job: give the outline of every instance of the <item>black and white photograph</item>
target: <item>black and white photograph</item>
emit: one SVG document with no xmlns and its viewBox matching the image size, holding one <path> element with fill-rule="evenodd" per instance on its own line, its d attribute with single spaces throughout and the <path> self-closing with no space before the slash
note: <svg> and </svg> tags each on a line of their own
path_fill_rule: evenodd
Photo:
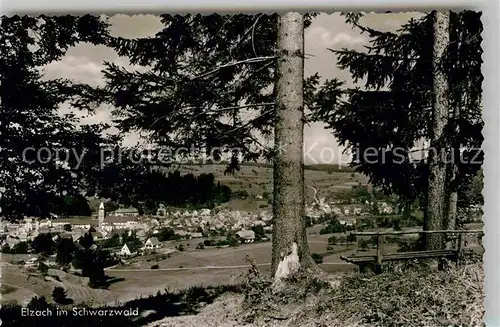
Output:
<svg viewBox="0 0 500 327">
<path fill-rule="evenodd" d="M 0 24 L 0 246 L 1 288 L 0 326 L 241 327 L 333 327 L 484 326 L 483 207 L 484 164 L 483 59 L 483 24 L 480 10 L 427 10 L 417 11 L 307 13 L 303 12 L 152 14 L 76 14 L 3 15 Z"/>
</svg>

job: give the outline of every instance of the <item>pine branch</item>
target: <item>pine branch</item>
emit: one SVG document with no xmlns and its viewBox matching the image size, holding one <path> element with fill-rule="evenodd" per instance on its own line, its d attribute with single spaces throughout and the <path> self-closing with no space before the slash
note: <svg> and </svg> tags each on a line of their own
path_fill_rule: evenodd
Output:
<svg viewBox="0 0 500 327">
<path fill-rule="evenodd" d="M 215 109 L 209 110 L 213 112 L 218 112 L 225 111 L 241 109 L 255 107 L 270 106 L 274 106 L 275 104 L 274 102 L 270 102 L 268 103 L 263 103 L 251 104 L 236 106 L 227 107 Z"/>
<path fill-rule="evenodd" d="M 191 123 L 195 119 L 209 112 L 221 112 L 226 111 L 237 110 L 247 108 L 258 107 L 269 106 L 273 106 L 276 104 L 271 102 L 269 103 L 264 103 L 250 104 L 235 106 L 226 107 L 214 109 L 207 109 L 207 110 L 197 114 L 191 119 Z M 203 107 L 190 106 L 192 107 L 186 107 L 180 109 L 182 110 L 202 109 L 201 108 Z M 167 117 L 167 115 L 163 115 L 154 121 L 151 127 L 155 125 L 156 123 L 162 119 Z"/>
<path fill-rule="evenodd" d="M 254 40 L 255 38 L 255 28 L 257 24 L 259 19 L 261 18 L 263 14 L 260 14 L 256 19 L 253 25 L 252 26 L 252 38 L 251 36 L 252 44 L 252 48 L 255 56 L 258 57 L 257 53 L 256 52 Z"/>
<path fill-rule="evenodd" d="M 242 64 L 246 64 L 257 63 L 275 59 L 278 57 L 274 56 L 265 56 L 263 57 L 259 57 L 233 62 L 232 62 L 219 66 L 218 67 L 214 69 L 197 76 L 193 77 L 192 80 L 203 78 L 213 74 L 221 70 L 221 69 L 230 67 Z"/>
<path fill-rule="evenodd" d="M 265 115 L 274 111 L 274 109 L 272 110 L 268 110 L 264 112 L 258 116 L 252 119 L 248 122 L 247 123 L 240 126 L 235 127 L 232 129 L 228 131 L 225 132 L 227 133 L 231 133 L 236 131 L 247 127 L 251 125 L 257 120 L 261 118 Z"/>
<path fill-rule="evenodd" d="M 419 59 L 420 58 L 411 58 L 407 57 L 407 58 L 400 57 L 384 54 L 362 53 L 352 50 L 339 49 L 326 48 L 330 51 L 336 54 L 355 55 L 359 57 L 366 57 L 373 58 L 388 59 L 397 60 L 408 61 L 406 60 L 415 61 Z M 369 50 L 374 49 L 374 48 L 368 46 L 364 46 Z"/>
<path fill-rule="evenodd" d="M 253 30 L 255 25 L 258 20 L 263 14 L 260 14 L 250 28 L 247 29 L 241 39 L 231 48 L 229 52 L 231 57 L 232 57 L 232 53 L 246 38 Z"/>
</svg>

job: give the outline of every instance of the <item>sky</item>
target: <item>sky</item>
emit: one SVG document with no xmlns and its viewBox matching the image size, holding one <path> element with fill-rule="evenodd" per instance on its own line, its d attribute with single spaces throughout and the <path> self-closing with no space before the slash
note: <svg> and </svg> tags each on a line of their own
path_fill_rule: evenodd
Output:
<svg viewBox="0 0 500 327">
<path fill-rule="evenodd" d="M 336 58 L 327 48 L 339 49 L 346 48 L 357 50 L 363 50 L 368 40 L 367 36 L 346 23 L 340 14 L 321 14 L 313 20 L 312 24 L 305 32 L 305 52 L 309 55 L 305 62 L 305 75 L 309 76 L 318 72 L 323 79 L 330 79 L 336 77 L 347 82 L 346 87 L 353 87 L 349 73 L 341 70 L 336 66 Z M 127 58 L 119 58 L 115 51 L 106 47 L 81 43 L 70 49 L 62 60 L 55 62 L 44 68 L 45 78 L 67 78 L 92 85 L 103 85 L 102 75 L 103 62 L 107 61 L 130 68 Z M 342 149 L 333 135 L 320 123 L 315 123 L 305 127 L 304 132 L 304 148 L 306 164 L 317 163 L 327 163 L 336 164 L 340 162 L 346 163 L 350 160 L 348 155 L 342 155 Z M 152 36 L 164 27 L 157 16 L 149 15 L 129 15 L 119 14 L 109 18 L 111 33 L 116 36 L 131 38 Z M 422 17 L 421 13 L 413 12 L 403 13 L 384 14 L 370 13 L 362 17 L 361 24 L 383 31 L 395 31 L 411 18 Z M 110 122 L 111 109 L 107 107 L 101 107 L 94 115 L 83 118 L 83 123 Z M 137 144 L 139 138 L 137 134 L 131 134 L 124 140 L 127 145 Z M 62 107 L 61 112 L 67 111 L 68 107 Z"/>
</svg>

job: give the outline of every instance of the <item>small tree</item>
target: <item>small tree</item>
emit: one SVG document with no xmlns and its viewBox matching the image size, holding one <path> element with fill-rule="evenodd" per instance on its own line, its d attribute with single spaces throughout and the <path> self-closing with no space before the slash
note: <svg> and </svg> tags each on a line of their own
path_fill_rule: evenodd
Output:
<svg viewBox="0 0 500 327">
<path fill-rule="evenodd" d="M 59 304 L 64 304 L 68 301 L 67 296 L 66 290 L 62 287 L 55 287 L 53 290 L 52 295 L 53 301 Z"/>
<path fill-rule="evenodd" d="M 79 244 L 85 248 L 85 249 L 89 249 L 94 243 L 93 238 L 91 234 L 91 232 L 86 232 L 79 240 Z"/>
<path fill-rule="evenodd" d="M 29 244 L 25 241 L 21 241 L 13 246 L 11 250 L 12 253 L 17 254 L 24 254 L 28 253 Z"/>
<path fill-rule="evenodd" d="M 8 244 L 4 244 L 1 249 L 1 252 L 4 253 L 10 253 L 10 246 Z"/>
<path fill-rule="evenodd" d="M 63 238 L 61 239 L 60 239 L 56 246 L 57 250 L 56 262 L 63 265 L 69 264 L 72 260 L 72 256 L 74 249 L 74 244 L 72 240 L 67 238 Z"/>
<path fill-rule="evenodd" d="M 70 224 L 65 224 L 63 227 L 64 230 L 69 232 L 70 231 L 72 230 L 72 225 Z"/>
<path fill-rule="evenodd" d="M 323 256 L 320 254 L 316 253 L 312 253 L 311 256 L 314 261 L 316 264 L 320 264 L 323 263 Z"/>
<path fill-rule="evenodd" d="M 355 243 L 357 239 L 356 237 L 357 236 L 353 234 L 349 234 L 346 238 L 346 242 L 349 243 Z"/>
<path fill-rule="evenodd" d="M 255 235 L 256 242 L 257 241 L 259 241 L 266 237 L 265 232 L 263 226 L 257 225 L 259 226 L 254 226 L 252 227 L 252 231 L 254 231 Z"/>
<path fill-rule="evenodd" d="M 346 242 L 346 237 L 344 236 L 340 236 L 338 239 L 338 243 L 341 244 L 345 244 Z"/>
<path fill-rule="evenodd" d="M 47 275 L 48 271 L 48 266 L 41 262 L 39 262 L 38 267 L 38 269 L 43 276 Z"/>
<path fill-rule="evenodd" d="M 34 296 L 28 304 L 27 307 L 32 310 L 44 310 L 48 308 L 49 308 L 49 304 L 47 302 L 45 297 L 44 296 L 38 297 L 39 296 Z"/>
<path fill-rule="evenodd" d="M 107 239 L 104 243 L 104 247 L 110 248 L 115 247 L 117 247 L 121 245 L 120 240 L 120 235 L 117 233 L 114 234 L 110 237 L 112 238 Z"/>
<path fill-rule="evenodd" d="M 32 247 L 35 253 L 39 253 L 44 252 L 48 254 L 52 254 L 54 249 L 54 242 L 52 239 L 52 235 L 49 233 L 44 233 L 36 236 L 33 240 L 31 244 Z"/>
<path fill-rule="evenodd" d="M 338 240 L 336 236 L 330 236 L 332 237 L 328 238 L 328 244 L 336 245 L 338 242 Z"/>
</svg>

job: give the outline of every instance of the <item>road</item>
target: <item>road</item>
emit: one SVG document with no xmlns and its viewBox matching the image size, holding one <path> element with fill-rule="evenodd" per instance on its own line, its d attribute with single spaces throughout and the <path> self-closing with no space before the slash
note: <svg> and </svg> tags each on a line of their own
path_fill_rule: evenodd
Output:
<svg viewBox="0 0 500 327">
<path fill-rule="evenodd" d="M 157 271 L 171 271 L 198 270 L 221 269 L 237 269 L 250 268 L 252 265 L 234 265 L 232 266 L 212 266 L 194 267 L 172 268 L 145 269 L 124 269 L 111 267 L 104 269 L 107 271 L 126 272 Z M 319 265 L 334 265 L 345 266 L 350 264 L 340 262 L 338 263 L 323 263 Z M 257 267 L 266 266 L 270 266 L 272 263 L 265 263 L 261 264 L 256 264 Z"/>
</svg>

